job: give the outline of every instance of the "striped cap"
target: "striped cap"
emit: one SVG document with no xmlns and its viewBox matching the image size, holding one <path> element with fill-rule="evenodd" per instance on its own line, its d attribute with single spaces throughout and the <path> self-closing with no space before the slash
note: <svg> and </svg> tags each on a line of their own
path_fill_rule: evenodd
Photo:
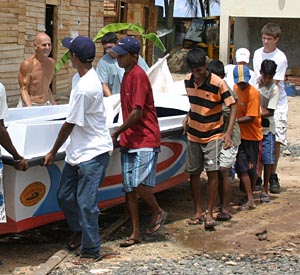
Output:
<svg viewBox="0 0 300 275">
<path fill-rule="evenodd" d="M 234 68 L 233 72 L 234 82 L 237 83 L 244 82 L 248 83 L 251 77 L 249 69 L 246 65 L 238 65 Z"/>
</svg>

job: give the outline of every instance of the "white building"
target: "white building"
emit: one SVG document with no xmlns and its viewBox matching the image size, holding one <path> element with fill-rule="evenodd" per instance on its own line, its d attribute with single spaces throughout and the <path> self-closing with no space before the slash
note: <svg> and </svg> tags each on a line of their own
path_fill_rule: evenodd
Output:
<svg viewBox="0 0 300 275">
<path fill-rule="evenodd" d="M 278 47 L 286 53 L 290 67 L 296 66 L 300 66 L 300 57 L 299 53 L 300 43 L 300 0 L 253 0 L 249 1 L 233 0 L 222 0 L 220 6 L 220 58 L 225 64 L 229 62 L 230 24 L 231 19 L 234 18 L 235 22 L 234 27 L 234 41 L 235 49 L 242 47 L 246 47 L 250 50 L 252 57 L 255 50 L 262 46 L 260 30 L 263 25 L 269 22 L 273 22 L 279 24 L 282 31 L 282 35 L 279 42 Z M 252 64 L 250 63 L 250 68 Z"/>
</svg>

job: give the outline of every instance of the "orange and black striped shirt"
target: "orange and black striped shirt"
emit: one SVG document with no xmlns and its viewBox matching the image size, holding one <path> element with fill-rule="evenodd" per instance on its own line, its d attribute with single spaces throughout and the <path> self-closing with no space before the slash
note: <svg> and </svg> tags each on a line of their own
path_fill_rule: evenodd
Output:
<svg viewBox="0 0 300 275">
<path fill-rule="evenodd" d="M 190 106 L 187 136 L 190 141 L 201 143 L 207 143 L 213 140 L 221 138 L 224 132 L 224 125 L 222 111 L 222 102 L 227 106 L 229 106 L 235 102 L 229 91 L 228 87 L 224 80 L 212 73 L 209 73 L 209 75 L 201 86 L 197 87 L 192 74 L 188 74 L 185 78 L 185 87 L 189 98 Z"/>
</svg>

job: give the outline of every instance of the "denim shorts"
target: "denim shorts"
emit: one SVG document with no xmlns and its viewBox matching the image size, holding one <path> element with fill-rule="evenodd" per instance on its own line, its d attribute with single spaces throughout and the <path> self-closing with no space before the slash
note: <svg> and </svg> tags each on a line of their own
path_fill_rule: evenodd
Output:
<svg viewBox="0 0 300 275">
<path fill-rule="evenodd" d="M 261 158 L 261 162 L 264 164 L 274 164 L 275 162 L 275 134 L 274 134 L 270 132 L 268 134 L 263 136 L 262 147 Z"/>
<path fill-rule="evenodd" d="M 148 151 L 139 151 L 133 153 L 121 152 L 121 158 L 123 179 L 123 183 L 125 192 L 132 192 L 134 187 L 135 188 L 142 184 L 148 187 L 155 187 L 156 172 L 156 168 L 158 157 L 158 152 Z"/>
</svg>

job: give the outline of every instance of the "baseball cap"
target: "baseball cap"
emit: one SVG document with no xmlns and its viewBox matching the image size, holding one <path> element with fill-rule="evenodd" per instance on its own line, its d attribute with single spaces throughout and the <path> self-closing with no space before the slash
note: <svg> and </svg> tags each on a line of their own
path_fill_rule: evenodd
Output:
<svg viewBox="0 0 300 275">
<path fill-rule="evenodd" d="M 246 82 L 247 84 L 251 77 L 249 68 L 245 65 L 236 65 L 233 71 L 234 82 L 237 83 Z"/>
<path fill-rule="evenodd" d="M 62 45 L 67 48 L 78 57 L 81 62 L 91 62 L 94 60 L 95 56 L 95 51 L 96 51 L 94 42 L 88 37 L 84 36 L 77 36 L 76 38 L 68 37 L 64 38 L 62 41 Z"/>
<path fill-rule="evenodd" d="M 235 56 L 236 60 L 236 62 L 244 62 L 248 64 L 249 62 L 250 57 L 250 53 L 248 49 L 244 48 L 239 48 L 236 52 Z"/>
<path fill-rule="evenodd" d="M 115 52 L 118 55 L 124 55 L 129 53 L 131 54 L 135 54 L 139 53 L 140 49 L 140 45 L 138 40 L 132 36 L 126 36 L 125 38 L 121 39 L 115 47 L 111 48 L 111 51 Z"/>
</svg>

